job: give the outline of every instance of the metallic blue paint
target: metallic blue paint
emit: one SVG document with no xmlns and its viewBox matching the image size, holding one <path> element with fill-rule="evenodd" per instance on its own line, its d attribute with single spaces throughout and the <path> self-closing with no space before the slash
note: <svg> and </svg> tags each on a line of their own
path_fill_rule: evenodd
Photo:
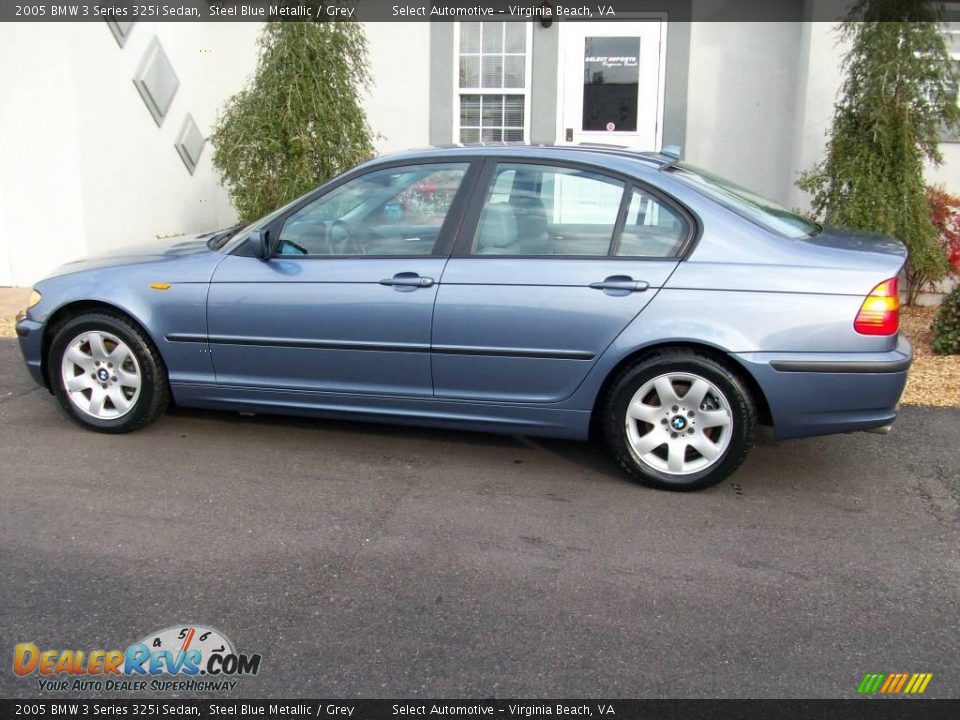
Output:
<svg viewBox="0 0 960 720">
<path fill-rule="evenodd" d="M 110 307 L 126 313 L 146 330 L 165 361 L 175 401 L 182 406 L 348 418 L 509 433 L 585 438 L 603 385 L 629 359 L 654 346 L 686 344 L 708 349 L 751 378 L 763 394 L 778 436 L 788 438 L 885 426 L 894 419 L 907 372 L 781 372 L 770 365 L 779 361 L 856 361 L 863 365 L 909 359 L 911 351 L 905 338 L 861 336 L 853 330 L 853 320 L 865 295 L 878 283 L 898 274 L 906 258 L 903 246 L 893 240 L 831 229 L 809 240 L 789 240 L 769 233 L 671 177 L 660 159 L 590 148 L 492 147 L 473 149 L 455 148 L 409 153 L 363 164 L 351 176 L 393 162 L 494 159 L 574 163 L 651 186 L 681 203 L 697 221 L 699 237 L 683 259 L 467 257 L 462 253 L 427 257 L 275 258 L 267 262 L 243 254 L 246 230 L 219 251 L 208 249 L 203 237 L 178 239 L 66 265 L 35 286 L 43 298 L 17 326 L 21 349 L 34 380 L 45 385 L 43 352 L 52 321 L 82 307 Z M 589 285 L 617 275 L 650 284 L 640 292 L 592 289 Z M 399 273 L 415 273 L 435 281 L 427 287 L 410 288 L 379 284 Z M 460 227 L 460 247 L 473 236 L 468 219 Z M 170 283 L 169 290 L 150 289 L 150 283 Z"/>
<path fill-rule="evenodd" d="M 455 257 L 449 261 L 443 275 L 433 319 L 433 347 L 462 346 L 501 350 L 521 348 L 550 353 L 578 352 L 589 360 L 438 354 L 433 357 L 434 394 L 438 397 L 512 402 L 556 403 L 570 397 L 590 371 L 593 363 L 650 302 L 679 263 L 675 260 L 625 260 L 612 262 L 607 259 Z M 651 287 L 641 292 L 605 291 L 588 287 L 614 274 L 648 282 Z"/>
<path fill-rule="evenodd" d="M 382 285 L 379 281 L 403 272 L 416 272 L 422 277 L 440 280 L 446 259 L 434 257 L 404 258 L 275 258 L 267 263 L 254 258 L 229 256 L 217 267 L 210 289 L 207 311 L 210 335 L 218 338 L 213 352 L 217 382 L 225 385 L 432 397 L 429 348 L 432 316 L 438 286 L 413 289 Z M 228 343 L 231 337 L 255 335 L 271 343 L 260 346 Z M 296 347 L 303 340 L 323 341 L 327 347 Z"/>
</svg>

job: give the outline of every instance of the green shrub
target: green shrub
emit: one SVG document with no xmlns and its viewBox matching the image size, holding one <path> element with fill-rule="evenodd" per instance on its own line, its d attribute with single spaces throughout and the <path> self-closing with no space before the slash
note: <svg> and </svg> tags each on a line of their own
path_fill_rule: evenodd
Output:
<svg viewBox="0 0 960 720">
<path fill-rule="evenodd" d="M 293 22 L 273 21 L 265 23 L 259 42 L 260 51 L 256 72 L 246 88 L 229 99 L 209 138 L 214 148 L 213 165 L 218 169 L 241 222 L 256 219 L 373 155 L 371 132 L 361 105 L 361 94 L 369 83 L 365 35 L 359 22 Z"/>
<path fill-rule="evenodd" d="M 939 354 L 960 354 L 960 284 L 944 298 L 932 325 L 934 351 Z"/>
<path fill-rule="evenodd" d="M 948 272 L 948 263 L 933 223 L 924 181 L 924 164 L 938 165 L 943 160 L 937 144 L 941 127 L 955 127 L 960 119 L 955 90 L 958 78 L 941 31 L 942 6 L 931 0 L 855 0 L 847 20 L 840 27 L 840 38 L 850 44 L 844 60 L 845 79 L 835 111 L 825 158 L 811 170 L 803 174 L 797 185 L 812 195 L 812 210 L 817 219 L 830 224 L 898 237 L 909 249 L 908 278 L 915 283 L 937 281 Z M 920 288 L 910 288 L 910 302 Z"/>
</svg>

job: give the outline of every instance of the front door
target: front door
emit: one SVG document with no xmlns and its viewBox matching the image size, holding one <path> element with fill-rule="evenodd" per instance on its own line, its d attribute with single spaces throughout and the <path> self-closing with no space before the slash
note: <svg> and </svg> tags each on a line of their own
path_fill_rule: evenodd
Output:
<svg viewBox="0 0 960 720">
<path fill-rule="evenodd" d="M 563 67 L 560 86 L 561 120 L 558 142 L 565 144 L 599 143 L 625 146 L 639 150 L 658 150 L 660 146 L 663 90 L 663 58 L 665 22 L 652 20 L 636 22 L 561 23 Z"/>
<path fill-rule="evenodd" d="M 234 255 L 219 264 L 210 287 L 208 302 L 209 340 L 218 384 L 264 389 L 415 396 L 431 396 L 432 388 L 429 354 L 433 308 L 453 229 L 469 164 L 452 162 L 376 169 L 344 183 L 315 200 L 293 210 L 275 230 L 274 255 L 269 261 Z"/>
</svg>

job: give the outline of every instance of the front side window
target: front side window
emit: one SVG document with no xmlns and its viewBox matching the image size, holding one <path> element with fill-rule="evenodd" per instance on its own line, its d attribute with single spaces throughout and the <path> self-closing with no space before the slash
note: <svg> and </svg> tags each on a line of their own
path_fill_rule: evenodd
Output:
<svg viewBox="0 0 960 720">
<path fill-rule="evenodd" d="M 526 140 L 527 101 L 529 86 L 527 59 L 529 40 L 529 24 L 517 22 L 472 22 L 457 24 L 458 38 L 456 57 L 458 76 L 456 104 L 454 111 L 456 124 L 454 138 L 461 143 L 494 142 L 522 142 Z"/>
<path fill-rule="evenodd" d="M 537 255 L 604 256 L 608 254 L 614 234 L 624 189 L 624 183 L 602 175 L 576 169 L 520 164 L 498 164 L 472 246 L 472 253 L 482 255 Z"/>
<path fill-rule="evenodd" d="M 808 238 L 818 234 L 822 229 L 819 225 L 782 207 L 776 203 L 711 173 L 683 163 L 677 163 L 671 166 L 670 171 L 677 178 L 715 201 L 766 229 L 789 238 Z"/>
<path fill-rule="evenodd" d="M 466 163 L 434 164 L 377 170 L 347 182 L 305 206 L 287 218 L 280 232 L 277 250 L 280 255 L 301 256 L 355 256 L 360 255 L 383 256 L 416 256 L 432 254 L 445 220 L 468 168 Z"/>
</svg>

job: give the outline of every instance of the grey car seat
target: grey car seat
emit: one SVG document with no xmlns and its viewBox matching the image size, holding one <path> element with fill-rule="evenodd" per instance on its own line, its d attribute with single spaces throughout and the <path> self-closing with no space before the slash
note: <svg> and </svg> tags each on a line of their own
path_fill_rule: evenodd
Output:
<svg viewBox="0 0 960 720">
<path fill-rule="evenodd" d="M 552 250 L 549 239 L 547 215 L 542 201 L 537 195 L 531 192 L 516 192 L 511 196 L 510 203 L 514 210 L 517 227 L 518 240 L 521 253 L 527 255 L 538 255 L 551 254 Z"/>
<path fill-rule="evenodd" d="M 513 208 L 505 203 L 496 203 L 486 207 L 484 211 L 479 225 L 475 253 L 480 254 L 511 255 L 521 254 L 521 250 L 517 241 L 518 235 L 516 219 Z"/>
</svg>

